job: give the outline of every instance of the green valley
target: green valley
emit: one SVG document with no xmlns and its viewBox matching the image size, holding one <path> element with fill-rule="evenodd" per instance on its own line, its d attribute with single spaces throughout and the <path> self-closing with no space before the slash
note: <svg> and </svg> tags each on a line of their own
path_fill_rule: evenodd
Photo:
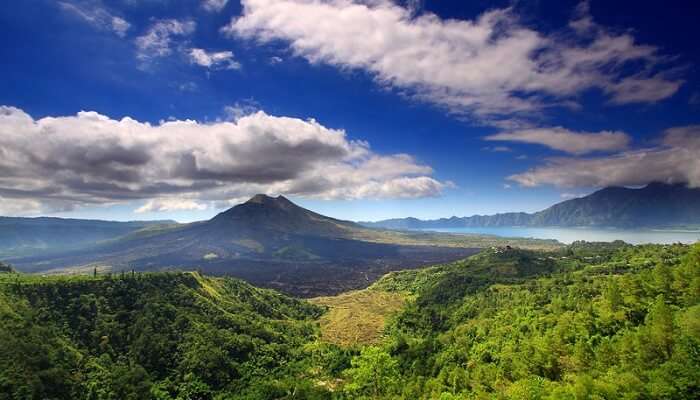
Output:
<svg viewBox="0 0 700 400">
<path fill-rule="evenodd" d="M 126 273 L 91 276 L 39 276 L 8 272 L 0 275 L 0 398 L 169 399 L 459 399 L 693 399 L 700 387 L 700 245 L 643 245 L 577 242 L 562 249 L 547 251 L 495 246 L 467 259 L 426 268 L 391 272 L 366 289 L 304 302 L 230 278 L 205 277 L 197 273 Z"/>
</svg>

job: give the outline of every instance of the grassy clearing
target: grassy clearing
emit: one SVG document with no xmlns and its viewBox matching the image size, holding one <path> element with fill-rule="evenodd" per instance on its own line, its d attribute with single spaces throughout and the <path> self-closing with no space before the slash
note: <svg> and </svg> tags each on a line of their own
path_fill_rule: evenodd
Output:
<svg viewBox="0 0 700 400">
<path fill-rule="evenodd" d="M 403 293 L 391 292 L 373 289 L 362 290 L 344 293 L 337 296 L 321 297 L 311 299 L 312 303 L 329 307 L 329 311 L 320 318 L 321 340 L 343 346 L 374 344 L 381 340 L 387 318 L 401 309 L 407 300 L 407 296 Z"/>
</svg>

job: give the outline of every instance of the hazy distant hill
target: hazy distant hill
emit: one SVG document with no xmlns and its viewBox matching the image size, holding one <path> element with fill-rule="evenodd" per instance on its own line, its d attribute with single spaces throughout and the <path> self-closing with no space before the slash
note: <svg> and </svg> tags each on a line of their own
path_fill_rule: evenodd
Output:
<svg viewBox="0 0 700 400">
<path fill-rule="evenodd" d="M 42 217 L 36 218 L 0 217 L 0 254 L 14 254 L 24 252 L 35 252 L 39 250 L 47 250 L 86 245 L 121 236 L 146 228 L 150 228 L 162 225 L 177 224 L 173 221 L 140 221 L 122 222 Z"/>
<path fill-rule="evenodd" d="M 585 197 L 568 200 L 557 204 L 542 211 L 531 214 L 525 213 L 508 213 L 485 216 L 477 215 L 470 217 L 456 217 L 433 220 L 421 220 L 414 218 L 407 218 L 361 223 L 366 226 L 394 229 L 418 229 L 441 228 L 514 226 L 587 226 L 633 228 L 670 227 L 700 225 L 700 189 L 688 187 L 682 184 L 673 185 L 660 183 L 651 183 L 645 187 L 637 189 L 618 187 L 609 187 L 595 192 Z"/>
</svg>

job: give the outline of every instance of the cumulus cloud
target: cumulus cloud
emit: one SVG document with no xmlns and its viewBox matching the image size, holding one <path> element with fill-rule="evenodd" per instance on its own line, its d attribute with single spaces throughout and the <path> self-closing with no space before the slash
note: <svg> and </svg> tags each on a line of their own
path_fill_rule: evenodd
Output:
<svg viewBox="0 0 700 400">
<path fill-rule="evenodd" d="M 41 202 L 33 199 L 19 199 L 5 198 L 0 195 L 0 215 L 25 216 L 39 215 L 42 211 L 42 206 Z"/>
<path fill-rule="evenodd" d="M 83 0 L 85 1 L 61 1 L 57 3 L 63 10 L 67 11 L 80 18 L 97 29 L 108 30 L 120 37 L 124 37 L 131 25 L 124 19 L 118 16 L 114 15 L 103 6 L 100 1 Z"/>
<path fill-rule="evenodd" d="M 366 142 L 348 139 L 344 130 L 328 128 L 314 120 L 271 116 L 261 111 L 241 117 L 234 122 L 201 123 L 193 120 L 170 120 L 155 125 L 126 117 L 116 120 L 95 112 L 80 112 L 76 115 L 35 119 L 22 110 L 11 107 L 0 107 L 0 196 L 6 199 L 38 201 L 46 208 L 147 200 L 141 211 L 169 210 L 239 198 L 261 192 L 327 199 L 394 198 L 435 196 L 450 185 L 432 178 L 432 169 L 406 154 L 381 155 L 372 151 Z"/>
<path fill-rule="evenodd" d="M 206 11 L 213 12 L 219 12 L 223 10 L 227 4 L 229 0 L 205 0 L 202 2 L 202 6 Z"/>
<path fill-rule="evenodd" d="M 211 52 L 207 52 L 206 50 L 198 48 L 191 48 L 188 54 L 191 62 L 211 70 L 223 69 L 230 70 L 241 69 L 241 64 L 234 59 L 234 55 L 231 51 Z"/>
<path fill-rule="evenodd" d="M 503 141 L 527 143 L 544 145 L 552 149 L 558 150 L 577 155 L 587 154 L 592 152 L 605 151 L 609 152 L 623 150 L 627 148 L 632 138 L 625 133 L 620 131 L 603 131 L 594 133 L 590 132 L 576 132 L 560 127 L 546 128 L 526 129 L 499 133 L 485 137 L 484 140 L 495 141 Z"/>
<path fill-rule="evenodd" d="M 208 208 L 206 204 L 200 203 L 192 199 L 174 198 L 165 198 L 161 199 L 153 199 L 149 200 L 142 206 L 135 210 L 136 213 L 161 212 L 180 211 L 205 210 Z"/>
<path fill-rule="evenodd" d="M 196 27 L 196 22 L 189 20 L 182 20 L 168 19 L 157 21 L 149 28 L 145 34 L 136 38 L 135 42 L 137 49 L 137 58 L 145 62 L 153 59 L 170 55 L 173 51 L 173 37 L 182 37 L 187 36 L 193 33 Z"/>
<path fill-rule="evenodd" d="M 245 116 L 253 114 L 260 111 L 260 104 L 253 99 L 245 99 L 247 100 L 237 101 L 232 105 L 224 107 L 224 113 L 227 120 L 236 121 Z"/>
<path fill-rule="evenodd" d="M 567 31 L 547 34 L 522 25 L 512 8 L 490 10 L 471 20 L 442 19 L 429 11 L 414 16 L 414 11 L 389 0 L 358 1 L 344 0 L 243 0 L 243 14 L 222 29 L 226 35 L 254 39 L 263 42 L 286 41 L 294 53 L 313 63 L 325 63 L 345 69 L 358 69 L 370 72 L 380 84 L 400 89 L 402 93 L 443 106 L 454 112 L 471 115 L 484 122 L 498 124 L 499 116 L 529 113 L 554 105 L 570 105 L 577 94 L 594 87 L 609 95 L 612 103 L 655 102 L 674 94 L 682 82 L 658 70 L 667 60 L 652 46 L 637 44 L 629 33 L 615 33 L 595 23 L 589 14 L 586 3 L 579 7 Z"/>
<path fill-rule="evenodd" d="M 588 158 L 557 158 L 549 160 L 546 164 L 508 178 L 524 186 L 554 185 L 561 187 L 591 187 L 643 185 L 655 181 L 671 183 L 687 183 L 693 187 L 700 187 L 700 125 L 671 128 L 665 131 L 659 146 L 645 149 L 626 151 L 612 156 Z"/>
</svg>

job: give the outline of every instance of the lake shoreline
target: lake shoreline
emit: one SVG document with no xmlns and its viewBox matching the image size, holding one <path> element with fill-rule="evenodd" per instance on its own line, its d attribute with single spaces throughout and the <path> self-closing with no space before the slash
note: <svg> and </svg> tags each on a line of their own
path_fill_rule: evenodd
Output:
<svg viewBox="0 0 700 400">
<path fill-rule="evenodd" d="M 700 241 L 700 230 L 647 228 L 641 229 L 603 228 L 579 227 L 465 227 L 463 228 L 430 228 L 420 229 L 420 231 L 427 231 L 460 234 L 483 234 L 503 237 L 544 239 L 553 239 L 565 244 L 569 244 L 578 240 L 608 242 L 619 240 L 632 244 L 662 244 L 683 243 L 688 244 Z"/>
</svg>

